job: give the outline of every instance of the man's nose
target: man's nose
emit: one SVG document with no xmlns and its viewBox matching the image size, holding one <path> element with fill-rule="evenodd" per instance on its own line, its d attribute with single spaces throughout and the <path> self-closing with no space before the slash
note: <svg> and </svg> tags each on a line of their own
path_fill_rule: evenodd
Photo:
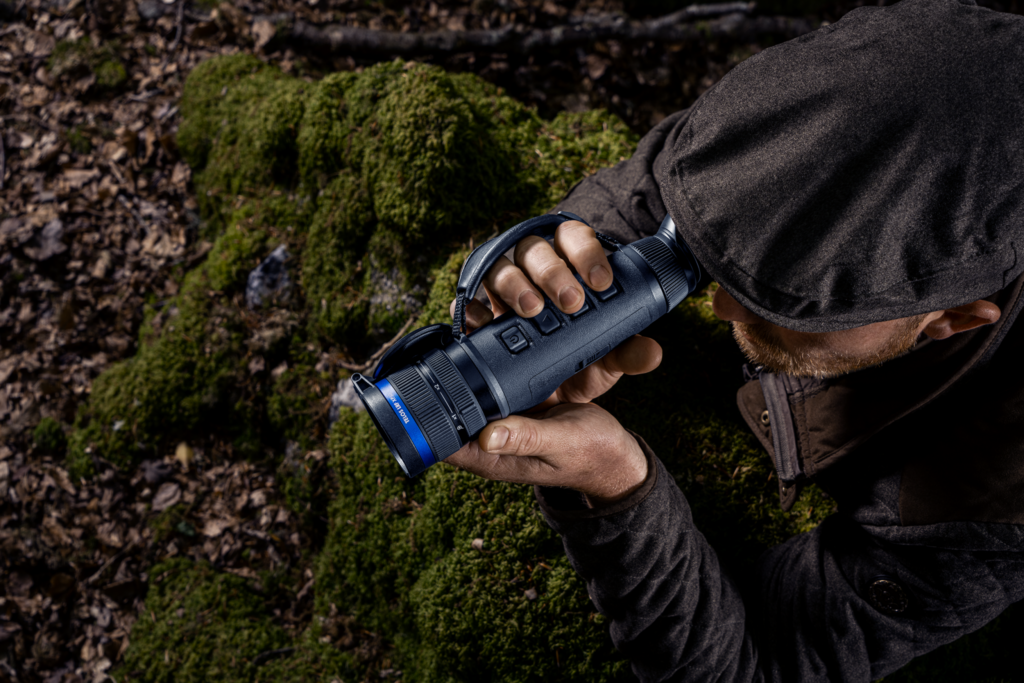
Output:
<svg viewBox="0 0 1024 683">
<path fill-rule="evenodd" d="M 712 304 L 713 312 L 722 320 L 739 322 L 751 324 L 763 322 L 763 319 L 742 306 L 735 298 L 719 286 L 713 297 Z"/>
</svg>

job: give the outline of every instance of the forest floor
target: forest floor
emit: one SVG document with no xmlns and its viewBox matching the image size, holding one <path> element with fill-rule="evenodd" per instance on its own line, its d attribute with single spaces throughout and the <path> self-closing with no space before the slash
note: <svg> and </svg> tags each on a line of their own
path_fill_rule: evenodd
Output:
<svg viewBox="0 0 1024 683">
<path fill-rule="evenodd" d="M 63 439 L 94 379 L 104 368 L 135 353 L 145 303 L 156 306 L 177 293 L 183 274 L 201 262 L 212 245 L 202 239 L 190 170 L 177 153 L 178 102 L 187 73 L 212 55 L 250 52 L 296 76 L 312 79 L 331 71 L 360 69 L 372 62 L 348 56 L 323 60 L 273 45 L 254 16 L 288 11 L 308 21 L 402 31 L 490 29 L 511 25 L 548 27 L 564 24 L 587 13 L 648 15 L 673 8 L 672 2 L 624 3 L 620 0 L 475 0 L 468 2 L 367 3 L 356 0 L 260 0 L 220 5 L 170 0 L 24 0 L 0 6 L 0 112 L 2 119 L 0 170 L 0 681 L 104 681 L 127 649 L 154 562 L 177 556 L 207 559 L 220 569 L 247 578 L 273 602 L 275 619 L 293 632 L 301 631 L 312 616 L 312 559 L 323 535 L 323 521 L 289 511 L 272 465 L 238 460 L 225 449 L 206 450 L 186 442 L 127 473 L 103 464 L 93 480 L 72 482 L 62 464 Z M 477 73 L 548 117 L 562 110 L 610 109 L 641 135 L 667 115 L 688 105 L 738 63 L 765 45 L 727 41 L 663 45 L 604 42 L 543 55 L 460 53 L 423 59 L 451 70 Z M 386 679 L 390 662 L 372 633 L 349 641 L 367 664 L 367 676 Z M 291 443 L 282 454 L 310 470 L 320 468 L 323 451 L 301 452 Z M 834 20 L 852 5 L 836 3 L 812 16 L 813 21 Z M 321 359 L 326 369 L 345 359 L 340 351 L 328 350 Z M 267 587 L 266 576 L 285 565 L 285 583 Z M 330 396 L 318 408 L 326 421 Z"/>
</svg>

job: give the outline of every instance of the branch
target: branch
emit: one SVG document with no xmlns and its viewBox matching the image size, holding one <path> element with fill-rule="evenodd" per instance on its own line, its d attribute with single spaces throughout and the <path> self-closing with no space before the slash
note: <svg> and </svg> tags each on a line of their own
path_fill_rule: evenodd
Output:
<svg viewBox="0 0 1024 683">
<path fill-rule="evenodd" d="M 813 31 L 812 23 L 806 20 L 783 17 L 751 17 L 754 3 L 733 2 L 711 5 L 693 5 L 663 17 L 642 21 L 629 21 L 621 15 L 601 15 L 581 18 L 569 24 L 548 29 L 526 29 L 512 25 L 493 30 L 441 31 L 410 33 L 375 30 L 338 24 L 316 25 L 308 23 L 289 13 L 255 16 L 252 22 L 268 22 L 276 27 L 275 41 L 284 42 L 294 49 L 318 54 L 408 57 L 466 52 L 485 52 L 529 54 L 543 50 L 571 48 L 610 39 L 626 42 L 652 41 L 678 43 L 721 38 L 748 40 L 768 35 L 790 38 Z"/>
<path fill-rule="evenodd" d="M 406 322 L 396 335 L 373 354 L 368 360 L 363 363 L 352 363 L 345 361 L 338 361 L 338 364 L 344 368 L 354 372 L 364 373 L 373 368 L 384 354 L 398 341 L 403 337 L 416 318 L 412 316 Z"/>
</svg>

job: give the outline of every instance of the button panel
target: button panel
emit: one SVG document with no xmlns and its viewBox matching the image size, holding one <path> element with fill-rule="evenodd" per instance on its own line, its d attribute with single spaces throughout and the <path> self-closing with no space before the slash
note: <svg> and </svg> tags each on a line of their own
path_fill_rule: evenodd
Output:
<svg viewBox="0 0 1024 683">
<path fill-rule="evenodd" d="M 519 327 L 516 326 L 502 332 L 501 337 L 509 351 L 513 353 L 518 353 L 528 347 L 529 343 L 525 335 Z"/>
<path fill-rule="evenodd" d="M 550 334 L 559 328 L 561 324 L 556 315 L 546 306 L 538 315 L 531 319 L 544 336 Z"/>
</svg>

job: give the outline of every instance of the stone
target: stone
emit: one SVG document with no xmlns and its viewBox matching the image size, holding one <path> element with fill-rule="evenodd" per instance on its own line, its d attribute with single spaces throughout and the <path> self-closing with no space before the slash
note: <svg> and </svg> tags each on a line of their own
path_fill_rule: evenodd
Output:
<svg viewBox="0 0 1024 683">
<path fill-rule="evenodd" d="M 266 301 L 286 302 L 290 296 L 292 284 L 287 272 L 286 265 L 289 256 L 285 245 L 280 245 L 249 274 L 245 293 L 247 306 L 251 309 L 260 308 Z"/>
</svg>

